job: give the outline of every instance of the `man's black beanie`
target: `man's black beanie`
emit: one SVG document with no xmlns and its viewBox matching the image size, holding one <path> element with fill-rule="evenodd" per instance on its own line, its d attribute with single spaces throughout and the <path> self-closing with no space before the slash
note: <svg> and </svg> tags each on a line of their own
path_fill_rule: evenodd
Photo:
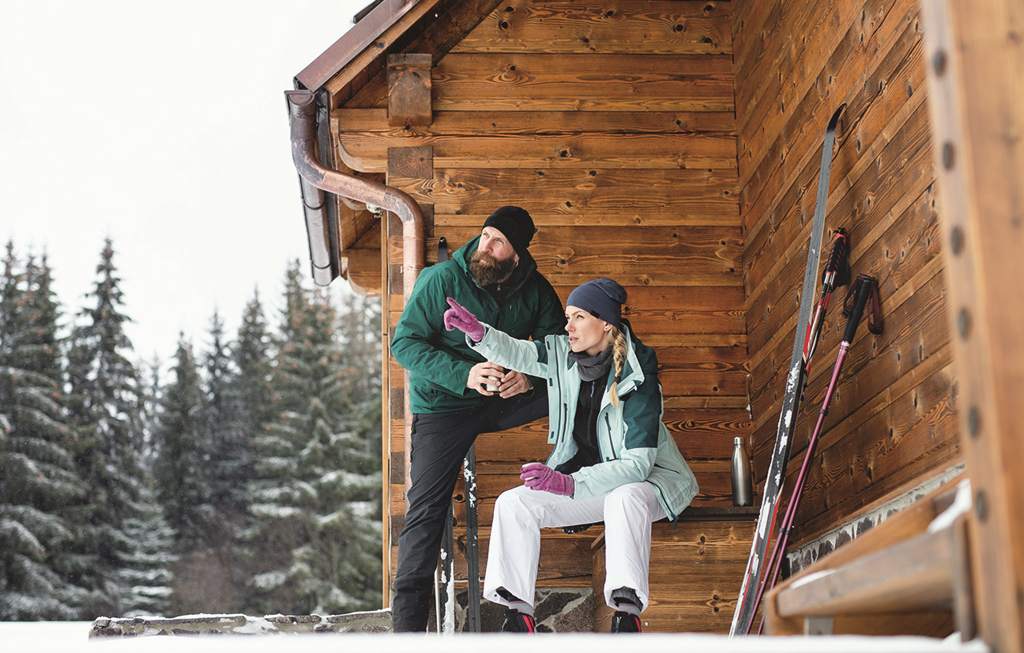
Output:
<svg viewBox="0 0 1024 653">
<path fill-rule="evenodd" d="M 526 251 L 536 230 L 532 218 L 526 210 L 515 206 L 503 206 L 492 213 L 486 220 L 483 226 L 499 230 L 509 242 L 517 253 L 522 256 Z"/>
</svg>

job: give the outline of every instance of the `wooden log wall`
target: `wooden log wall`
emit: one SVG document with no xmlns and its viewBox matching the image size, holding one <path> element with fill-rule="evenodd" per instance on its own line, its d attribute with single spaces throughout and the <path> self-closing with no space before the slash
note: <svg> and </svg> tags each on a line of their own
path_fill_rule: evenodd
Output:
<svg viewBox="0 0 1024 653">
<path fill-rule="evenodd" d="M 692 632 L 727 633 L 731 624 L 736 598 L 740 592 L 743 575 L 756 525 L 754 521 L 708 521 L 672 524 L 660 523 L 653 526 L 649 576 L 650 602 L 642 614 L 643 632 Z M 614 611 L 601 600 L 595 604 L 595 632 L 609 632 Z M 594 557 L 594 593 L 602 596 L 606 570 L 602 539 L 599 554 Z M 761 615 L 759 611 L 754 621 L 758 623 Z"/>
<path fill-rule="evenodd" d="M 427 126 L 391 127 L 388 122 L 385 80 L 379 75 L 332 113 L 333 130 L 339 134 L 337 157 L 354 170 L 386 173 L 388 183 L 410 193 L 427 211 L 427 263 L 435 262 L 438 239 L 444 236 L 452 252 L 478 233 L 487 215 L 500 205 L 515 204 L 529 210 L 539 228 L 530 251 L 563 300 L 576 285 L 602 275 L 617 279 L 629 292 L 626 313 L 641 338 L 657 349 L 666 404 L 664 419 L 702 485 L 696 505 L 731 505 L 729 463 L 734 435 L 749 438 L 746 331 L 742 263 L 745 228 L 740 219 L 733 91 L 731 3 L 723 2 L 621 0 L 615 3 L 515 0 L 500 3 L 432 68 L 433 121 Z M 520 465 L 547 457 L 546 419 L 522 428 L 477 439 L 482 557 L 486 557 L 488 528 L 497 494 L 519 484 Z M 544 536 L 540 585 L 591 585 L 590 545 L 600 530 L 593 529 L 572 537 L 556 532 Z M 392 568 L 404 511 L 402 369 L 389 357 L 390 497 Z M 401 314 L 401 230 L 393 219 L 384 238 L 388 268 L 385 302 L 389 334 Z M 410 44 L 406 52 L 430 52 L 446 38 L 441 25 Z M 464 523 L 462 485 L 456 491 L 458 523 Z"/>
<path fill-rule="evenodd" d="M 816 192 L 823 133 L 830 114 L 843 103 L 847 104 L 837 136 L 827 208 L 825 253 L 831 231 L 842 226 L 850 233 L 852 274 L 871 274 L 878 279 L 885 323 L 882 336 L 870 335 L 863 320 L 846 360 L 814 458 L 790 543 L 798 545 L 856 517 L 857 513 L 960 461 L 957 390 L 946 310 L 946 282 L 942 261 L 924 66 L 922 31 L 916 0 L 846 0 L 793 2 L 744 0 L 734 5 L 733 30 L 740 200 L 744 232 L 743 267 L 756 483 L 762 483 L 775 434 L 792 344 Z M 845 321 L 840 312 L 845 289 L 835 295 L 811 372 L 793 443 L 786 495 L 804 456 L 834 364 Z"/>
</svg>

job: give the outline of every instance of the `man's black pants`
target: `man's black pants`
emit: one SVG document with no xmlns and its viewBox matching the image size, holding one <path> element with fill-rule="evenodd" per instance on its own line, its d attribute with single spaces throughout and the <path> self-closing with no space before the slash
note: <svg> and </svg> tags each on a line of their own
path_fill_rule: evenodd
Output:
<svg viewBox="0 0 1024 653">
<path fill-rule="evenodd" d="M 441 413 L 417 413 L 413 415 L 410 460 L 411 483 L 407 496 L 409 505 L 400 537 L 392 613 L 395 632 L 425 632 L 428 620 L 430 596 L 449 504 L 466 454 L 478 434 L 501 431 L 520 426 L 548 415 L 546 388 L 542 385 L 527 396 L 521 394 L 507 399 L 491 398 L 477 408 Z"/>
</svg>

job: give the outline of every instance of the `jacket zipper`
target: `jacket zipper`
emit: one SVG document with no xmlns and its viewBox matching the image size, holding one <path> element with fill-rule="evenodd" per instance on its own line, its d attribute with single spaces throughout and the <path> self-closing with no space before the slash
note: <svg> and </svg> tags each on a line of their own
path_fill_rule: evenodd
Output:
<svg viewBox="0 0 1024 653">
<path fill-rule="evenodd" d="M 616 459 L 614 449 L 611 431 L 610 418 L 607 409 L 604 414 L 605 419 L 606 423 L 606 436 L 608 443 L 609 454 L 613 457 L 607 460 L 612 460 Z"/>
</svg>

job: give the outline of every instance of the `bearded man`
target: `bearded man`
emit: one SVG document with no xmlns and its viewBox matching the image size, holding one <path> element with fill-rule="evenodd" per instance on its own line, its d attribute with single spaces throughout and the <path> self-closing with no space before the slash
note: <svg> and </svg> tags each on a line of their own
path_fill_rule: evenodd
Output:
<svg viewBox="0 0 1024 653">
<path fill-rule="evenodd" d="M 396 361 L 409 371 L 409 394 L 412 416 L 408 508 L 400 537 L 392 613 L 395 632 L 425 632 L 427 624 L 430 594 L 448 507 L 465 456 L 478 434 L 518 427 L 547 415 L 546 384 L 487 361 L 467 345 L 462 332 L 445 330 L 442 316 L 449 307 L 446 298 L 451 297 L 483 321 L 517 338 L 542 340 L 545 336 L 562 332 L 565 325 L 563 306 L 549 281 L 540 273 L 528 249 L 536 228 L 527 210 L 513 206 L 500 207 L 486 219 L 481 234 L 456 251 L 448 261 L 423 269 L 396 327 L 391 349 Z"/>
</svg>

